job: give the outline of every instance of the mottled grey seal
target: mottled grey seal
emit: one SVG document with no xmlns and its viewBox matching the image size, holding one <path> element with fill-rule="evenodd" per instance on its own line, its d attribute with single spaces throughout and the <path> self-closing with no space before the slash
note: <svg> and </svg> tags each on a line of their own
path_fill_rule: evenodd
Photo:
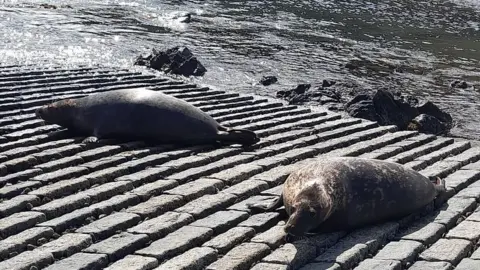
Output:
<svg viewBox="0 0 480 270">
<path fill-rule="evenodd" d="M 36 115 L 48 123 L 57 124 L 70 130 L 88 137 L 83 142 L 92 143 L 101 138 L 126 139 L 134 139 L 152 141 L 164 143 L 195 144 L 209 144 L 221 143 L 249 145 L 256 143 L 260 140 L 253 131 L 242 129 L 230 129 L 221 125 L 209 115 L 186 101 L 155 91 L 142 88 L 132 89 L 115 90 L 94 94 L 76 99 L 65 99 L 43 106 L 36 110 Z"/>
<path fill-rule="evenodd" d="M 379 160 L 349 157 L 318 159 L 298 169 L 290 174 L 285 181 L 281 197 L 269 205 L 255 204 L 250 204 L 249 208 L 253 210 L 270 210 L 284 205 L 289 218 L 284 230 L 291 235 L 300 236 L 308 232 L 328 232 L 352 229 L 405 216 L 415 212 L 433 201 L 438 194 L 445 190 L 444 182 L 438 178 L 436 183 L 414 170 L 396 163 Z"/>
</svg>

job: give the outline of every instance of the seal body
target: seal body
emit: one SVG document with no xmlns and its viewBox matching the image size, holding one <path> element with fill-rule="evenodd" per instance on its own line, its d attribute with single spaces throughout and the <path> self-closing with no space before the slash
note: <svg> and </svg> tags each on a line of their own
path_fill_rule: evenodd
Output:
<svg viewBox="0 0 480 270">
<path fill-rule="evenodd" d="M 164 143 L 179 143 L 192 144 L 221 142 L 247 144 L 253 144 L 259 140 L 254 132 L 248 130 L 234 129 L 229 129 L 221 125 L 208 114 L 183 100 L 156 91 L 143 89 L 129 89 L 108 91 L 76 99 L 68 99 L 55 102 L 37 109 L 36 115 L 49 123 L 57 124 L 90 137 L 85 140 L 90 143 L 102 138 L 137 139 L 151 140 Z"/>
<path fill-rule="evenodd" d="M 313 230 L 320 232 L 327 232 L 352 229 L 379 222 L 402 217 L 417 211 L 429 204 L 444 188 L 443 182 L 434 183 L 428 178 L 413 170 L 396 163 L 372 159 L 345 157 L 320 159 L 308 164 L 289 175 L 284 185 L 281 199 L 289 216 L 285 229 L 289 234 L 300 235 Z M 278 206 L 278 201 L 274 207 Z"/>
</svg>

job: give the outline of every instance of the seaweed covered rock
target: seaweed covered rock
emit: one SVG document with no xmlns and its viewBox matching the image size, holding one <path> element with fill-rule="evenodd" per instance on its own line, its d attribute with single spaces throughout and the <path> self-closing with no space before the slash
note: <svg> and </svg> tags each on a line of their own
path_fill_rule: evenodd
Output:
<svg viewBox="0 0 480 270">
<path fill-rule="evenodd" d="M 187 77 L 192 76 L 203 76 L 207 70 L 197 59 L 187 47 L 181 47 L 177 46 L 169 49 L 165 51 L 158 51 L 153 49 L 151 54 L 145 57 L 141 56 L 138 57 L 135 62 L 135 65 L 140 65 L 144 66 L 167 73 L 182 75 Z"/>
</svg>

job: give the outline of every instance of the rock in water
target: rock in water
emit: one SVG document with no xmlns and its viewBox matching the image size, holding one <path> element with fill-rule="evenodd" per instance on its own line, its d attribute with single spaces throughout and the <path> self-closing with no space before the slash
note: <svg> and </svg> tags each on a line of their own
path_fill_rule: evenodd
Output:
<svg viewBox="0 0 480 270">
<path fill-rule="evenodd" d="M 373 102 L 375 110 L 378 115 L 380 120 L 379 123 L 381 125 L 396 125 L 401 129 L 405 129 L 413 118 L 418 115 L 418 111 L 413 107 L 399 99 L 395 99 L 392 93 L 388 91 L 382 90 L 378 90 L 373 97 Z"/>
<path fill-rule="evenodd" d="M 416 130 L 420 132 L 438 135 L 441 134 L 447 133 L 449 129 L 448 128 L 445 124 L 440 121 L 440 120 L 433 116 L 425 114 L 420 114 L 420 115 L 413 119 L 410 124 L 409 127 L 410 130 Z"/>
<path fill-rule="evenodd" d="M 268 86 L 277 82 L 279 80 L 274 76 L 264 76 L 260 81 L 261 84 L 265 86 Z"/>
<path fill-rule="evenodd" d="M 162 143 L 168 143 L 185 145 L 200 144 L 235 144 L 250 145 L 260 141 L 253 131 L 242 129 L 231 129 L 221 125 L 212 117 L 198 108 L 183 100 L 156 91 L 145 89 L 124 89 L 104 92 L 76 99 L 65 99 L 44 106 L 36 110 L 36 115 L 47 122 L 59 125 L 67 128 L 78 135 L 89 136 L 83 142 L 92 144 L 100 139 L 112 139 L 143 140 Z"/>
<path fill-rule="evenodd" d="M 164 52 L 153 49 L 151 54 L 145 57 L 139 56 L 136 60 L 135 65 L 139 65 L 146 66 L 153 69 L 169 73 L 186 76 L 187 77 L 192 76 L 203 76 L 207 70 L 197 59 L 187 47 L 181 47 L 177 46 L 169 49 Z"/>
</svg>

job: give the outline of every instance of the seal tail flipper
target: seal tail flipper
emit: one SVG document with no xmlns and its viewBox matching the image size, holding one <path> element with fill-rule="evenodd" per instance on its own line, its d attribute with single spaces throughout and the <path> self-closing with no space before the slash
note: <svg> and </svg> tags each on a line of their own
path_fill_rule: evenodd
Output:
<svg viewBox="0 0 480 270">
<path fill-rule="evenodd" d="M 218 138 L 221 142 L 238 143 L 244 145 L 251 145 L 256 143 L 260 140 L 255 132 L 245 129 L 228 129 L 222 126 L 219 127 L 220 132 L 218 134 Z"/>
<path fill-rule="evenodd" d="M 435 188 L 435 189 L 437 192 L 437 194 L 442 193 L 446 191 L 445 181 L 439 177 L 437 177 L 435 183 L 434 182 Z"/>
<path fill-rule="evenodd" d="M 247 207 L 255 213 L 269 211 L 280 207 L 283 203 L 283 196 L 281 195 L 276 199 L 272 201 L 272 202 L 268 204 L 262 203 L 247 203 Z"/>
</svg>

